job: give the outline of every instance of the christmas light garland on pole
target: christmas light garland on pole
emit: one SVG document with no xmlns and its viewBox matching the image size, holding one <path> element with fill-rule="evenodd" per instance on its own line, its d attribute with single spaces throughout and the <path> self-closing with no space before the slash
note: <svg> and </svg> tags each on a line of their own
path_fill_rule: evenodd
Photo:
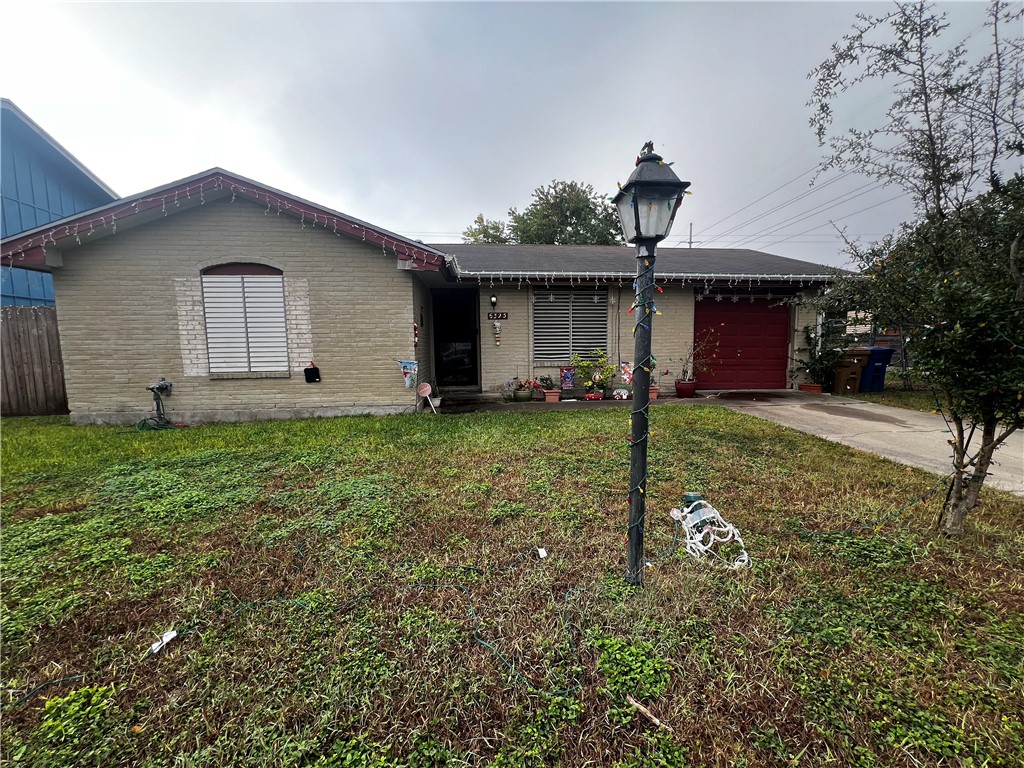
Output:
<svg viewBox="0 0 1024 768">
<path fill-rule="evenodd" d="M 629 500 L 629 522 L 627 530 L 627 566 L 624 580 L 631 585 L 642 586 L 645 563 L 643 537 L 646 512 L 646 497 L 648 476 L 649 411 L 651 371 L 656 364 L 652 351 L 653 318 L 659 313 L 654 302 L 656 245 L 668 235 L 689 182 L 680 181 L 667 163 L 654 152 L 653 142 L 646 142 L 636 162 L 636 168 L 614 199 L 626 241 L 637 245 L 637 271 L 634 283 L 635 299 L 629 311 L 635 317 L 633 332 L 635 343 L 633 381 L 633 409 L 631 415 Z"/>
</svg>

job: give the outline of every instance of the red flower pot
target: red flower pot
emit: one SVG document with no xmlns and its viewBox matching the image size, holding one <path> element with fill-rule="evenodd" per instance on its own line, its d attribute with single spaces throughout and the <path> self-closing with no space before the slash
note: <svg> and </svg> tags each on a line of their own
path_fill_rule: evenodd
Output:
<svg viewBox="0 0 1024 768">
<path fill-rule="evenodd" d="M 675 382 L 675 388 L 676 396 L 680 398 L 691 398 L 695 397 L 697 384 L 696 380 L 689 380 L 677 379 Z"/>
</svg>

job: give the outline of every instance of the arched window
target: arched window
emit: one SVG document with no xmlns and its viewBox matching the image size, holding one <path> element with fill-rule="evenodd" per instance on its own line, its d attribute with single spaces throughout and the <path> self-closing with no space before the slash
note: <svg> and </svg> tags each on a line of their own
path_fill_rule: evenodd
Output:
<svg viewBox="0 0 1024 768">
<path fill-rule="evenodd" d="M 275 268 L 255 263 L 227 263 L 202 269 L 202 287 L 210 374 L 285 372 L 289 371 L 283 272 Z"/>
</svg>

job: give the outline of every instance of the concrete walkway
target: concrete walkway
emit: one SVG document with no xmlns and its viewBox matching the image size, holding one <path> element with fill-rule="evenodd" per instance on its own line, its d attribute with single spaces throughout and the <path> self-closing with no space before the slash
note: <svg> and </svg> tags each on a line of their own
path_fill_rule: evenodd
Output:
<svg viewBox="0 0 1024 768">
<path fill-rule="evenodd" d="M 835 396 L 807 394 L 791 390 L 721 394 L 708 397 L 704 402 L 718 404 L 811 434 L 942 475 L 950 472 L 952 451 L 947 441 L 952 438 L 941 416 Z M 995 453 L 987 485 L 1024 496 L 1024 432 L 1017 430 Z"/>
</svg>

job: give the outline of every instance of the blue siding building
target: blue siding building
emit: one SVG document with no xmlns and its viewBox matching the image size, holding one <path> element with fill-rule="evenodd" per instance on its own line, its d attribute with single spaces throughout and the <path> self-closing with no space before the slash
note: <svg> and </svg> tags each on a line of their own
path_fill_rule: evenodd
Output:
<svg viewBox="0 0 1024 768">
<path fill-rule="evenodd" d="M 5 238 L 117 200 L 116 194 L 8 99 L 0 99 L 0 194 L 2 201 L 0 235 Z M 54 306 L 54 296 L 51 276 L 47 273 L 7 267 L 0 269 L 0 305 Z"/>
</svg>

